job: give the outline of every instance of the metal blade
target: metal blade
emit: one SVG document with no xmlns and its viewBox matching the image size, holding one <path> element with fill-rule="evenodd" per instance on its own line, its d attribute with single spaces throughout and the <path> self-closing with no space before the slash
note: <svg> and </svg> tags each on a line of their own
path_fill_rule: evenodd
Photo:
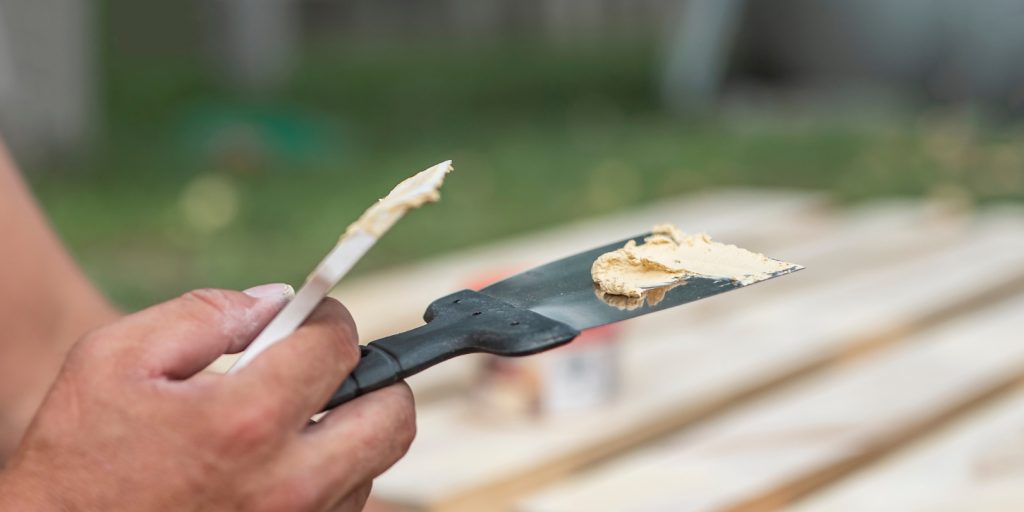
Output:
<svg viewBox="0 0 1024 512">
<path fill-rule="evenodd" d="M 521 308 L 528 309 L 581 330 L 595 327 L 666 309 L 746 286 L 734 280 L 693 277 L 674 286 L 649 291 L 646 297 L 638 299 L 604 295 L 592 284 L 591 267 L 595 259 L 602 254 L 621 248 L 628 239 L 558 260 L 529 270 L 484 288 L 480 292 Z M 798 264 L 766 277 L 770 279 L 802 269 Z M 639 244 L 651 233 L 632 238 Z"/>
</svg>

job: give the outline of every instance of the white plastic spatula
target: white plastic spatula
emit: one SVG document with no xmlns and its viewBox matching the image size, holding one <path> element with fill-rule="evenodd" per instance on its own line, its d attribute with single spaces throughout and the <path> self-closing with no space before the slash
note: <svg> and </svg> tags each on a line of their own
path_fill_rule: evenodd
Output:
<svg viewBox="0 0 1024 512">
<path fill-rule="evenodd" d="M 451 161 L 445 161 L 421 172 L 401 182 L 385 197 L 369 208 L 357 221 L 350 225 L 337 244 L 318 265 L 295 296 L 273 319 L 229 369 L 227 373 L 233 373 L 248 365 L 252 360 L 269 347 L 293 333 L 306 319 L 323 299 L 386 231 L 392 227 L 408 210 L 439 199 L 439 190 L 447 173 L 452 170 Z"/>
</svg>

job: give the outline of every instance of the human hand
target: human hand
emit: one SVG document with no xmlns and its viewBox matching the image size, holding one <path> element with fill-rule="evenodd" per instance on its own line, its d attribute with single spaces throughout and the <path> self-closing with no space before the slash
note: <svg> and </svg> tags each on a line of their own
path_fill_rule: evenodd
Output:
<svg viewBox="0 0 1024 512">
<path fill-rule="evenodd" d="M 6 328 L 0 339 L 0 468 L 13 452 L 58 374 L 72 345 L 85 333 L 97 327 L 117 320 L 122 315 L 100 297 L 83 297 L 83 292 L 66 294 L 67 307 L 51 304 L 33 305 L 32 292 L 13 294 L 25 302 L 12 306 L 4 301 L 0 293 L 0 320 Z"/>
<path fill-rule="evenodd" d="M 307 419 L 319 410 L 359 359 L 356 330 L 346 309 L 331 298 L 324 301 L 301 328 L 287 339 L 267 350 L 240 372 L 228 376 L 200 371 L 221 354 L 242 351 L 283 304 L 282 296 L 259 299 L 234 291 L 200 290 L 127 317 L 84 337 L 75 347 L 6 470 L 0 474 L 0 510 L 136 511 L 141 510 L 211 511 L 332 511 L 361 510 L 373 479 L 404 454 L 415 432 L 412 395 L 403 383 L 356 399 L 332 411 L 316 425 L 307 426 Z"/>
</svg>

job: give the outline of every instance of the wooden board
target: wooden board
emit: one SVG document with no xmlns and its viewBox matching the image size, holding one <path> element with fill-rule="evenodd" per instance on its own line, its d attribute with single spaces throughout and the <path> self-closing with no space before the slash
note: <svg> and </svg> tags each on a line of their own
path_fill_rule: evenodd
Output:
<svg viewBox="0 0 1024 512">
<path fill-rule="evenodd" d="M 462 401 L 452 398 L 420 409 L 420 435 L 409 456 L 377 482 L 377 495 L 391 502 L 422 509 L 451 510 L 499 510 L 512 499 L 546 482 L 711 414 L 737 400 L 862 349 L 891 340 L 976 301 L 979 293 L 1002 286 L 1005 274 L 1024 269 L 1024 231 L 1018 224 L 990 221 L 976 228 L 972 239 L 933 254 L 891 264 L 873 263 L 854 272 L 844 265 L 828 286 L 816 287 L 763 304 L 723 322 L 655 335 L 623 347 L 626 370 L 621 400 L 596 413 L 518 424 L 486 424 L 475 422 Z M 966 262 L 974 262 L 940 280 L 934 278 Z M 848 251 L 835 259 L 857 258 L 856 252 Z M 862 249 L 870 254 L 872 245 L 864 243 Z"/>
<path fill-rule="evenodd" d="M 529 512 L 628 510 L 633 511 L 677 511 L 775 510 L 779 505 L 842 474 L 978 402 L 1024 379 L 1024 332 L 1019 329 L 1024 294 L 920 334 L 899 345 L 813 377 L 701 425 L 688 432 L 525 500 L 520 509 Z"/>
<path fill-rule="evenodd" d="M 1018 512 L 1024 503 L 1024 388 L 1018 387 L 999 400 L 919 441 L 907 450 L 896 454 L 814 495 L 787 510 L 791 512 L 856 512 L 868 510 L 875 512 L 929 511 L 936 512 Z"/>
</svg>

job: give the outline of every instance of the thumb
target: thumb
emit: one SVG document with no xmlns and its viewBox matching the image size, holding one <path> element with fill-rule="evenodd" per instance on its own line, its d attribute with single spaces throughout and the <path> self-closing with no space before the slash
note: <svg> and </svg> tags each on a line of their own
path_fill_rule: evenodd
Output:
<svg viewBox="0 0 1024 512">
<path fill-rule="evenodd" d="M 141 355 L 142 362 L 150 372 L 174 379 L 185 379 L 204 369 L 221 355 L 242 351 L 294 294 L 292 287 L 285 284 L 271 284 L 251 288 L 243 292 L 214 289 L 200 289 L 189 292 L 178 298 L 144 310 L 133 320 L 145 325 L 146 333 Z"/>
</svg>

